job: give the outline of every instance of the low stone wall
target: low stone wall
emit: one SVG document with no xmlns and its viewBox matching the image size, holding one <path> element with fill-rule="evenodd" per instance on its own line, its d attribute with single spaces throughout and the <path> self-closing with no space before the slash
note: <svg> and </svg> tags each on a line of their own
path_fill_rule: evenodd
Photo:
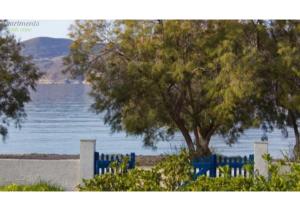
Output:
<svg viewBox="0 0 300 211">
<path fill-rule="evenodd" d="M 76 190 L 76 186 L 80 184 L 83 179 L 89 179 L 94 177 L 94 160 L 96 140 L 80 140 L 80 153 L 79 157 L 71 158 L 68 156 L 54 156 L 54 159 L 50 159 L 51 156 L 43 156 L 37 159 L 21 158 L 17 156 L 11 158 L 5 154 L 0 160 L 0 186 L 14 183 L 17 184 L 32 184 L 40 182 L 46 182 L 50 184 L 59 186 L 68 191 Z M 34 158 L 31 155 L 30 158 Z"/>
<path fill-rule="evenodd" d="M 31 184 L 39 182 L 47 182 L 50 184 L 57 185 L 63 188 L 68 191 L 75 190 L 76 186 L 80 183 L 80 159 L 66 160 L 44 160 L 22 159 L 0 159 L 0 186 L 13 183 L 20 184 Z"/>
<path fill-rule="evenodd" d="M 46 182 L 50 184 L 57 185 L 68 191 L 75 190 L 77 185 L 81 183 L 82 179 L 90 179 L 94 177 L 95 173 L 95 158 L 96 140 L 80 140 L 80 158 L 76 157 L 73 158 L 57 156 L 56 159 L 51 160 L 51 159 L 43 157 L 36 159 L 23 158 L 23 159 L 16 157 L 11 158 L 6 155 L 2 158 L 0 156 L 0 186 L 14 183 L 19 184 L 32 184 L 40 182 Z M 268 153 L 268 142 L 256 142 L 254 145 L 254 168 L 255 172 L 268 178 L 268 167 L 267 162 L 263 159 L 263 155 Z M 149 170 L 152 167 L 141 167 Z M 289 169 L 282 169 L 282 171 L 289 171 Z"/>
</svg>

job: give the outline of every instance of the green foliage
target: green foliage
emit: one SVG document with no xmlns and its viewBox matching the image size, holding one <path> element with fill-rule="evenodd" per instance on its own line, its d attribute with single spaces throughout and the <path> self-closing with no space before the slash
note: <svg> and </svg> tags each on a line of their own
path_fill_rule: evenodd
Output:
<svg viewBox="0 0 300 211">
<path fill-rule="evenodd" d="M 22 45 L 17 41 L 16 41 L 15 37 L 7 32 L 6 27 L 6 22 L 0 20 L 0 136 L 2 135 L 4 138 L 7 133 L 7 129 L 6 127 L 12 120 L 15 122 L 16 126 L 20 126 L 21 120 L 25 117 L 24 104 L 30 101 L 30 89 L 34 89 L 37 81 L 41 76 L 37 69 L 32 62 L 30 58 L 22 56 L 21 53 Z"/>
<path fill-rule="evenodd" d="M 300 22 L 295 20 L 270 20 L 260 21 L 252 21 L 249 30 L 252 30 L 256 36 L 256 40 L 257 50 L 259 57 L 262 62 L 256 70 L 255 73 L 256 74 L 255 83 L 257 88 L 256 93 L 255 105 L 257 106 L 257 114 L 263 126 L 262 128 L 267 132 L 271 132 L 275 126 L 283 131 L 283 135 L 288 136 L 288 132 L 287 127 L 292 127 L 295 137 L 294 157 L 300 156 L 300 134 L 298 129 L 299 125 L 297 121 L 300 117 L 300 109 L 299 105 L 300 101 L 300 68 L 299 64 L 300 52 L 300 44 L 299 40 L 300 32 Z"/>
<path fill-rule="evenodd" d="M 171 155 L 166 158 L 150 170 L 145 170 L 139 169 L 129 170 L 127 173 L 114 163 L 111 167 L 118 173 L 114 174 L 105 174 L 97 176 L 90 180 L 84 180 L 83 182 L 84 184 L 79 186 L 79 190 L 84 191 L 173 191 L 177 190 L 180 186 L 186 183 L 192 179 L 191 165 L 190 164 L 189 155 L 186 151 L 182 151 L 179 155 Z M 122 166 L 126 165 L 126 161 L 121 164 Z"/>
<path fill-rule="evenodd" d="M 93 107 L 97 113 L 106 111 L 105 122 L 111 125 L 113 131 L 125 130 L 128 134 L 143 135 L 146 145 L 154 146 L 159 139 L 168 139 L 176 130 L 182 133 L 190 151 L 202 155 L 210 154 L 209 143 L 211 136 L 215 134 L 221 134 L 230 142 L 234 142 L 242 131 L 250 126 L 253 110 L 249 101 L 255 90 L 252 66 L 253 62 L 261 64 L 257 57 L 257 52 L 250 42 L 245 42 L 248 37 L 244 31 L 244 25 L 237 21 L 207 21 L 203 20 L 191 21 L 160 20 L 142 21 L 124 21 L 79 21 L 74 24 L 71 31 L 71 37 L 75 40 L 71 48 L 71 53 L 65 60 L 68 65 L 67 71 L 74 75 L 83 74 L 91 85 L 92 89 L 91 93 L 95 100 Z"/>
<path fill-rule="evenodd" d="M 274 162 L 273 163 L 271 158 L 268 154 L 265 159 L 268 163 L 269 175 L 268 179 L 265 178 L 261 176 L 258 176 L 254 178 L 254 183 L 253 187 L 251 187 L 250 191 L 300 191 L 299 187 L 300 181 L 300 165 L 299 163 L 295 163 L 280 161 Z"/>
<path fill-rule="evenodd" d="M 0 187 L 0 191 L 63 191 L 63 189 L 57 186 L 48 184 L 48 183 L 41 182 L 36 184 L 30 185 L 22 185 L 12 184 Z"/>
<path fill-rule="evenodd" d="M 159 172 L 161 175 L 161 179 L 160 183 L 162 187 L 166 190 L 171 191 L 175 191 L 181 186 L 192 180 L 192 166 L 189 164 L 191 163 L 190 156 L 188 152 L 184 150 L 183 149 L 179 155 L 171 155 L 169 156 L 154 167 L 153 169 L 155 172 Z"/>
<path fill-rule="evenodd" d="M 224 177 L 212 178 L 204 176 L 200 176 L 196 181 L 184 186 L 179 190 L 184 191 L 249 191 L 250 189 L 253 185 L 253 179 L 251 178 L 237 177 L 229 178 L 231 177 Z"/>
<path fill-rule="evenodd" d="M 92 87 L 92 96 L 96 99 L 93 107 L 97 113 L 106 111 L 105 121 L 111 126 L 113 131 L 125 130 L 128 134 L 143 135 L 145 144 L 152 146 L 160 139 L 168 139 L 176 130 L 181 132 L 190 151 L 202 155 L 210 154 L 209 143 L 212 135 L 219 134 L 223 135 L 229 143 L 234 143 L 245 129 L 252 127 L 261 127 L 266 132 L 272 131 L 274 127 L 280 128 L 287 135 L 287 127 L 291 126 L 294 131 L 296 141 L 295 150 L 295 156 L 300 155 L 300 134 L 297 121 L 300 117 L 300 67 L 299 63 L 300 55 L 300 22 L 295 20 L 236 20 L 232 21 L 216 20 L 158 20 L 138 21 L 79 21 L 74 24 L 71 31 L 71 37 L 75 40 L 71 48 L 71 54 L 65 59 L 68 66 L 67 71 L 75 76 L 84 74 Z M 261 139 L 268 139 L 265 133 Z"/>
<path fill-rule="evenodd" d="M 90 180 L 84 180 L 84 184 L 78 187 L 80 191 L 300 191 L 300 164 L 279 161 L 274 163 L 267 154 L 266 158 L 267 159 L 269 167 L 270 177 L 266 178 L 260 175 L 251 174 L 247 177 L 237 176 L 239 177 L 231 177 L 229 173 L 229 167 L 225 166 L 219 169 L 221 173 L 221 177 L 213 178 L 202 176 L 198 177 L 196 181 L 192 179 L 192 168 L 188 152 L 183 151 L 180 155 L 171 155 L 163 161 L 149 170 L 136 169 L 116 174 L 106 174 L 98 176 Z M 243 167 L 248 171 L 253 171 L 253 165 L 247 165 Z M 286 168 L 286 172 L 283 172 L 284 168 Z"/>
<path fill-rule="evenodd" d="M 154 171 L 150 171 L 135 169 L 123 174 L 106 174 L 98 176 L 90 180 L 83 180 L 84 184 L 81 186 L 79 186 L 79 190 L 84 191 L 157 191 L 161 189 L 159 184 L 160 178 L 160 174 Z"/>
<path fill-rule="evenodd" d="M 200 177 L 195 181 L 190 182 L 188 185 L 180 187 L 182 191 L 300 191 L 299 187 L 300 181 L 300 163 L 288 163 L 280 161 L 276 162 L 272 162 L 271 156 L 267 155 L 266 154 L 265 158 L 268 163 L 269 167 L 269 178 L 266 178 L 260 175 L 252 175 L 249 177 L 232 177 L 226 176 L 215 178 L 211 178 L 203 176 Z M 253 167 L 247 166 L 248 170 L 254 169 Z"/>
</svg>

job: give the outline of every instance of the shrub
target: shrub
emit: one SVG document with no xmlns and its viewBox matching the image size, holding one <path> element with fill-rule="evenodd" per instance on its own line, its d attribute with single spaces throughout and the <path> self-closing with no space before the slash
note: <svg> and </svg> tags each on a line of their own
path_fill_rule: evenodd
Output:
<svg viewBox="0 0 300 211">
<path fill-rule="evenodd" d="M 182 151 L 179 155 L 170 155 L 150 170 L 135 169 L 127 172 L 123 169 L 127 164 L 116 165 L 116 162 L 111 166 L 120 172 L 116 174 L 107 174 L 96 176 L 95 178 L 88 180 L 84 180 L 83 185 L 78 187 L 80 191 L 300 191 L 300 165 L 297 163 L 290 163 L 280 162 L 272 163 L 272 159 L 269 155 L 264 158 L 268 161 L 270 175 L 268 179 L 267 179 L 260 175 L 251 174 L 247 177 L 231 177 L 229 174 L 229 167 L 225 166 L 219 169 L 222 173 L 222 177 L 214 178 L 203 176 L 198 177 L 197 180 L 193 180 L 193 174 L 190 157 L 186 151 Z M 291 170 L 288 172 L 282 173 L 280 170 L 284 164 L 286 166 Z M 249 171 L 253 171 L 253 166 L 249 165 L 244 167 Z"/>
<path fill-rule="evenodd" d="M 160 179 L 160 175 L 155 172 L 151 170 L 149 171 L 137 169 L 133 169 L 127 173 L 121 174 L 110 174 L 108 173 L 103 175 L 99 175 L 89 180 L 84 180 L 82 186 L 79 186 L 79 190 L 84 191 L 157 191 L 161 189 L 159 183 Z"/>
<path fill-rule="evenodd" d="M 125 172 L 126 164 L 126 160 L 119 165 L 116 163 L 112 163 L 111 166 L 115 172 L 120 172 L 115 174 L 105 174 L 96 176 L 92 179 L 88 180 L 83 180 L 83 185 L 79 185 L 79 190 L 84 191 L 173 191 L 178 189 L 179 187 L 192 179 L 192 167 L 190 164 L 189 156 L 188 152 L 184 150 L 178 155 L 170 155 L 165 158 L 151 170 L 135 169 Z"/>
<path fill-rule="evenodd" d="M 290 163 L 280 162 L 272 163 L 272 160 L 270 156 L 265 156 L 265 158 L 268 162 L 269 173 L 269 177 L 268 179 L 260 175 L 252 175 L 246 178 L 244 177 L 231 177 L 225 174 L 225 177 L 212 178 L 204 176 L 198 177 L 196 181 L 191 181 L 188 185 L 180 187 L 180 190 L 185 191 L 300 191 L 300 165 L 297 163 Z M 284 166 L 291 169 L 289 172 L 281 173 L 280 169 Z M 226 172 L 226 167 L 222 170 Z"/>
<path fill-rule="evenodd" d="M 269 176 L 269 178 L 267 179 L 261 176 L 258 176 L 254 177 L 254 183 L 253 187 L 250 187 L 250 191 L 300 191 L 300 167 L 299 163 L 293 162 L 294 163 L 289 162 L 287 163 L 283 161 L 273 163 L 271 158 L 270 156 L 266 156 L 265 158 L 268 162 Z M 285 168 L 289 169 L 288 172 L 281 172 L 281 170 L 285 165 Z"/>
<path fill-rule="evenodd" d="M 36 184 L 30 185 L 22 185 L 12 184 L 0 187 L 0 191 L 63 191 L 63 189 L 57 186 L 48 184 L 49 183 L 41 182 Z"/>
<path fill-rule="evenodd" d="M 178 188 L 192 180 L 193 176 L 193 167 L 192 167 L 189 153 L 185 150 L 182 150 L 179 155 L 170 155 L 168 156 L 153 168 L 155 172 L 157 172 L 161 175 L 161 179 L 160 183 L 162 190 L 169 191 L 176 191 Z"/>
<path fill-rule="evenodd" d="M 220 177 L 214 178 L 203 176 L 199 176 L 196 181 L 192 181 L 187 185 L 180 188 L 181 191 L 249 191 L 250 187 L 253 186 L 253 178 L 235 177 L 231 178 L 227 177 Z"/>
</svg>

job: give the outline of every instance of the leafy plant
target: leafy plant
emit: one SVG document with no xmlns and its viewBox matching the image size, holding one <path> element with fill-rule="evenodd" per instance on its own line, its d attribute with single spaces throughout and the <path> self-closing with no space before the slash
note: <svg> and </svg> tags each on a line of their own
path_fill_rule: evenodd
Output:
<svg viewBox="0 0 300 211">
<path fill-rule="evenodd" d="M 82 185 L 78 186 L 80 191 L 156 191 L 160 190 L 160 174 L 152 170 L 150 171 L 142 170 L 138 169 L 134 169 L 126 173 L 109 174 L 109 173 L 103 175 L 99 175 L 89 180 L 84 180 Z"/>
<path fill-rule="evenodd" d="M 179 190 L 184 191 L 249 191 L 251 187 L 252 185 L 253 187 L 253 178 L 235 177 L 229 178 L 231 177 L 221 177 L 213 178 L 204 176 L 200 176 L 196 181 L 193 181 L 187 185 L 180 188 Z"/>
<path fill-rule="evenodd" d="M 179 155 L 171 155 L 166 158 L 150 170 L 137 169 L 131 170 L 127 172 L 125 171 L 128 160 L 124 160 L 121 164 L 115 163 L 117 162 L 112 163 L 110 167 L 114 170 L 115 174 L 109 174 L 109 173 L 97 176 L 90 180 L 84 180 L 82 185 L 79 186 L 79 190 L 84 191 L 173 191 L 177 190 L 180 186 L 192 180 L 192 167 L 190 164 L 190 157 L 187 151 L 183 150 Z"/>
<path fill-rule="evenodd" d="M 189 153 L 185 150 L 182 150 L 179 155 L 171 155 L 169 156 L 154 167 L 154 171 L 158 172 L 162 175 L 161 178 L 161 186 L 166 190 L 170 191 L 174 191 L 176 190 L 181 186 L 192 180 L 193 174 L 191 162 Z"/>
<path fill-rule="evenodd" d="M 190 152 L 200 155 L 211 155 L 209 144 L 213 135 L 218 134 L 223 135 L 229 143 L 234 142 L 245 129 L 251 127 L 255 107 L 254 98 L 258 91 L 255 83 L 256 71 L 263 63 L 256 49 L 256 32 L 248 29 L 253 25 L 250 21 L 174 20 L 117 20 L 113 21 L 97 20 L 77 21 L 71 28 L 70 36 L 74 41 L 70 48 L 70 54 L 64 59 L 67 66 L 66 71 L 75 77 L 83 74 L 91 86 L 91 94 L 95 100 L 93 108 L 97 113 L 106 112 L 105 123 L 109 124 L 113 131 L 125 130 L 128 134 L 143 135 L 145 145 L 154 146 L 159 139 L 167 139 L 177 131 L 181 132 Z"/>
<path fill-rule="evenodd" d="M 152 168 L 151 170 L 135 169 L 127 172 L 119 171 L 115 174 L 106 174 L 97 176 L 90 180 L 84 180 L 83 185 L 79 186 L 79 190 L 84 191 L 300 191 L 300 164 L 295 162 L 273 161 L 270 155 L 265 155 L 265 158 L 268 163 L 269 171 L 269 178 L 251 173 L 246 177 L 239 176 L 235 177 L 230 177 L 230 168 L 226 166 L 219 168 L 222 177 L 213 178 L 205 176 L 201 176 L 194 180 L 193 179 L 193 173 L 191 164 L 190 155 L 187 151 L 183 151 L 178 155 L 171 155 Z M 245 165 L 244 168 L 247 172 L 253 172 L 253 165 Z M 120 168 L 115 164 L 111 165 L 115 168 Z"/>
<path fill-rule="evenodd" d="M 62 191 L 64 190 L 60 187 L 43 182 L 40 182 L 40 183 L 29 185 L 22 185 L 12 184 L 0 187 L 0 191 Z"/>
<path fill-rule="evenodd" d="M 8 132 L 7 127 L 13 121 L 17 127 L 20 127 L 23 120 L 26 115 L 25 110 L 25 103 L 27 103 L 31 100 L 30 95 L 30 90 L 35 90 L 36 85 L 38 80 L 41 76 L 37 68 L 30 57 L 26 57 L 22 55 L 22 45 L 18 42 L 14 36 L 8 32 L 7 27 L 7 21 L 0 20 L 0 137 L 5 138 Z"/>
</svg>

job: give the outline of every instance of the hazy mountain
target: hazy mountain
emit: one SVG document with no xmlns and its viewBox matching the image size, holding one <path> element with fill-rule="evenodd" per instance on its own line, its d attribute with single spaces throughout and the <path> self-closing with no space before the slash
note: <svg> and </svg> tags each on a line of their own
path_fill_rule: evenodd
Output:
<svg viewBox="0 0 300 211">
<path fill-rule="evenodd" d="M 60 56 L 64 56 L 68 54 L 70 45 L 71 45 L 72 41 L 73 40 L 60 38 L 39 37 L 38 37 L 23 42 L 24 46 L 23 54 L 24 52 L 24 54 L 33 56 L 35 59 L 43 58 L 41 59 L 48 58 L 52 58 Z"/>
<path fill-rule="evenodd" d="M 63 83 L 70 82 L 68 75 L 63 74 L 62 71 L 64 68 L 63 61 L 63 57 L 69 53 L 69 48 L 73 40 L 60 38 L 41 37 L 37 37 L 23 42 L 23 49 L 22 53 L 27 56 L 32 56 L 34 63 L 38 66 L 41 71 L 45 73 L 44 77 L 40 81 L 40 83 Z M 77 83 L 83 81 L 79 79 L 71 82 Z"/>
</svg>

